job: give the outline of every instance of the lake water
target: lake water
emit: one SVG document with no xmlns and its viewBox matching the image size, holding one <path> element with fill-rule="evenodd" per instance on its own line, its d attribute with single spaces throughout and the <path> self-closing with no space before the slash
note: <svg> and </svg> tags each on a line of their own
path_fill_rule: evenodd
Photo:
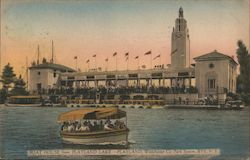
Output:
<svg viewBox="0 0 250 160">
<path fill-rule="evenodd" d="M 128 149 L 196 149 L 217 148 L 221 150 L 221 155 L 211 159 L 246 159 L 250 157 L 250 108 L 248 107 L 241 111 L 209 110 L 205 110 L 149 109 L 126 109 L 128 118 L 128 126 L 130 130 L 129 137 L 130 144 Z M 57 122 L 57 117 L 60 113 L 73 109 L 67 108 L 31 108 L 27 107 L 21 108 L 9 107 L 0 106 L 0 158 L 13 159 L 27 158 L 27 150 L 50 149 L 86 149 L 86 147 L 81 145 L 71 145 L 62 143 L 59 133 L 60 126 Z M 146 159 L 141 157 L 128 157 L 117 157 L 114 159 Z M 104 149 L 104 146 L 99 146 L 98 149 Z M 95 156 L 94 159 L 103 159 Z M 108 148 L 116 148 L 115 145 Z M 105 157 L 109 159 L 112 157 Z"/>
</svg>

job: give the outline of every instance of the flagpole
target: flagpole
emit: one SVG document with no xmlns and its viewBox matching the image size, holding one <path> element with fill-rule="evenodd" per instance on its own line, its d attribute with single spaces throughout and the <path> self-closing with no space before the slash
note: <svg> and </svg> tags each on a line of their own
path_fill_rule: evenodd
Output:
<svg viewBox="0 0 250 160">
<path fill-rule="evenodd" d="M 127 59 L 128 57 L 127 62 L 127 71 L 128 69 L 129 58 L 129 54 L 128 56 Z"/>
<path fill-rule="evenodd" d="M 160 65 L 162 69 L 161 58 L 161 53 L 160 55 Z"/>
<path fill-rule="evenodd" d="M 108 68 L 108 61 L 106 61 L 106 65 L 105 69 L 107 72 Z"/>
<path fill-rule="evenodd" d="M 105 59 L 106 63 L 105 71 L 109 70 L 108 69 L 108 58 Z"/>
<path fill-rule="evenodd" d="M 116 72 L 117 70 L 117 53 L 116 55 Z"/>
<path fill-rule="evenodd" d="M 151 67 L 152 70 L 152 52 L 150 55 Z"/>
<path fill-rule="evenodd" d="M 98 55 L 95 55 L 95 70 L 97 70 L 96 63 L 96 56 Z"/>
<path fill-rule="evenodd" d="M 76 72 L 78 70 L 77 61 L 77 57 L 75 58 L 76 62 Z"/>
<path fill-rule="evenodd" d="M 28 77 L 28 57 L 26 55 L 26 87 L 28 91 L 29 85 L 28 82 L 29 84 Z"/>
<path fill-rule="evenodd" d="M 138 70 L 140 69 L 140 65 L 139 67 L 140 63 L 140 57 L 138 57 Z"/>
</svg>

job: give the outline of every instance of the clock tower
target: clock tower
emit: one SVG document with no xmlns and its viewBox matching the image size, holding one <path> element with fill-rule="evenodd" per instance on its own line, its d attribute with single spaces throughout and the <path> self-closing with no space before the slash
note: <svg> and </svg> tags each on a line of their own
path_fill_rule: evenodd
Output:
<svg viewBox="0 0 250 160">
<path fill-rule="evenodd" d="M 187 26 L 187 21 L 184 19 L 183 10 L 180 6 L 179 12 L 179 16 L 175 21 L 175 26 L 173 29 L 171 40 L 172 41 L 171 52 L 171 67 L 174 68 L 186 68 L 190 67 L 190 39 Z"/>
</svg>

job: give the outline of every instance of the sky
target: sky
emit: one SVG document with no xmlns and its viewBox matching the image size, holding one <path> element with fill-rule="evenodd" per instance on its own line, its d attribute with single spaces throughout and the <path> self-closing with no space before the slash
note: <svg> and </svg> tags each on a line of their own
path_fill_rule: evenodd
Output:
<svg viewBox="0 0 250 160">
<path fill-rule="evenodd" d="M 116 66 L 116 58 L 112 56 L 114 52 L 117 52 L 117 69 L 122 70 L 127 69 L 127 65 L 124 54 L 129 52 L 129 69 L 137 69 L 137 60 L 133 57 L 140 56 L 140 65 L 146 65 L 146 69 L 150 67 L 150 56 L 143 56 L 146 51 L 152 51 L 152 58 L 160 54 L 162 58 L 158 58 L 153 61 L 153 65 L 162 64 L 169 64 L 171 60 L 170 56 L 171 48 L 171 35 L 178 13 L 179 7 L 182 7 L 184 11 L 184 17 L 187 21 L 190 37 L 191 59 L 197 56 L 216 50 L 227 55 L 236 57 L 237 41 L 242 39 L 249 50 L 249 7 L 250 9 L 249 0 L 90 0 L 3 0 L 1 3 L 1 66 L 5 65 L 9 62 L 14 68 L 16 74 L 24 74 L 26 65 L 26 56 L 28 60 L 28 64 L 37 59 L 37 47 L 39 43 L 41 56 L 51 60 L 51 41 L 54 41 L 55 62 L 74 68 L 76 64 L 75 56 L 77 56 L 77 65 L 84 72 L 88 67 L 87 60 L 90 59 L 89 68 L 102 67 L 104 70 L 108 64 L 108 70 L 115 70 Z M 106 58 L 109 59 L 108 63 L 104 63 Z M 96 59 L 92 56 L 96 54 Z"/>
</svg>

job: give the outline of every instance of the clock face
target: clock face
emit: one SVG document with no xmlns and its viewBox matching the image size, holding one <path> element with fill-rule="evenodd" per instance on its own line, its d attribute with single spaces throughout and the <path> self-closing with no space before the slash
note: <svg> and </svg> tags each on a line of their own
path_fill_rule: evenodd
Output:
<svg viewBox="0 0 250 160">
<path fill-rule="evenodd" d="M 210 63 L 209 66 L 210 69 L 213 69 L 214 68 L 214 64 L 212 63 Z"/>
</svg>

